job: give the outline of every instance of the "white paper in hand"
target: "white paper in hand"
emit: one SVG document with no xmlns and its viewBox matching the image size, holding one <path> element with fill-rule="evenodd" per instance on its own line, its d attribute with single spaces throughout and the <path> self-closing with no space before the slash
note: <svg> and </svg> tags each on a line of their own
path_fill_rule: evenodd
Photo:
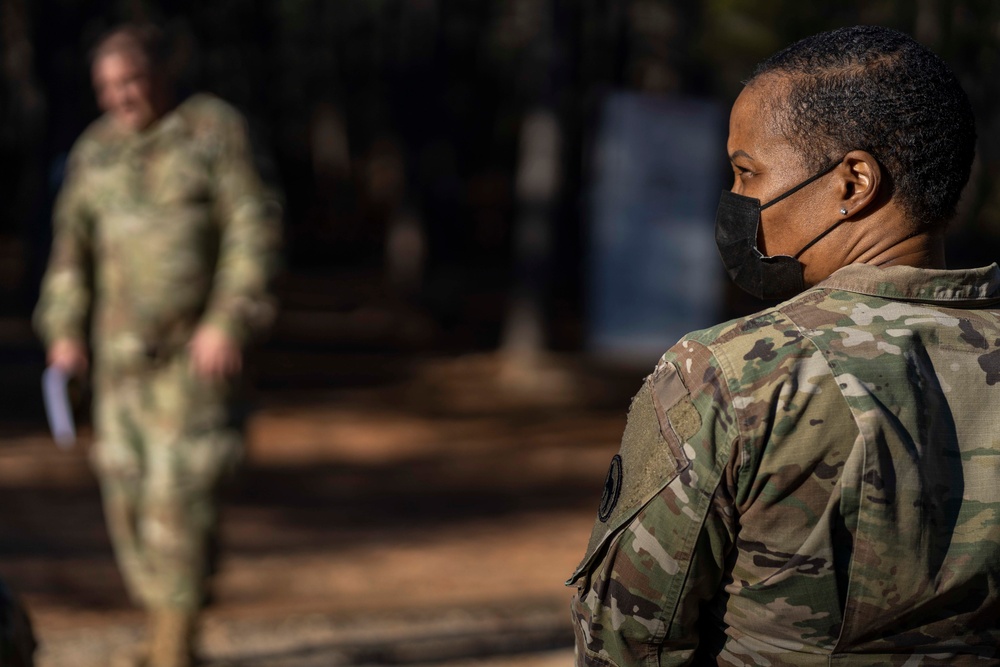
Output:
<svg viewBox="0 0 1000 667">
<path fill-rule="evenodd" d="M 50 430 L 57 445 L 61 448 L 70 448 L 75 444 L 76 436 L 71 406 L 68 393 L 69 376 L 61 369 L 51 366 L 46 368 L 42 375 L 42 381 L 43 397 Z"/>
</svg>

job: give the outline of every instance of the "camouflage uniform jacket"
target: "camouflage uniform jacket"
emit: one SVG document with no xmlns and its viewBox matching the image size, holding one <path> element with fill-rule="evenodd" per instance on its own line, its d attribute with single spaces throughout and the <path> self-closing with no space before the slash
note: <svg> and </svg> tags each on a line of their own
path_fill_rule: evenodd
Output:
<svg viewBox="0 0 1000 667">
<path fill-rule="evenodd" d="M 199 323 L 211 323 L 242 342 L 272 318 L 273 306 L 267 290 L 274 269 L 279 235 L 277 209 L 269 200 L 254 167 L 242 117 L 235 109 L 213 96 L 197 95 L 179 105 L 144 132 L 126 134 L 105 115 L 89 127 L 70 153 L 66 179 L 55 206 L 53 250 L 35 317 L 36 326 L 47 344 L 62 338 L 83 340 L 91 317 L 96 359 L 103 367 L 125 369 L 181 350 Z"/>
<path fill-rule="evenodd" d="M 614 457 L 587 556 L 569 582 L 578 585 L 573 605 L 578 665 L 599 666 L 709 664 L 736 665 L 865 665 L 996 664 L 1000 657 L 1000 268 L 957 271 L 853 265 L 778 307 L 687 336 L 667 352 L 632 402 L 619 456 Z"/>
</svg>

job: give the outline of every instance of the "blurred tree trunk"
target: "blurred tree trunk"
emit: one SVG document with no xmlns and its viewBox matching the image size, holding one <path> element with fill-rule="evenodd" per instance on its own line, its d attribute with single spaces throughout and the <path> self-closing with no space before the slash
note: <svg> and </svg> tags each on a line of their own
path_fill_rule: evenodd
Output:
<svg viewBox="0 0 1000 667">
<path fill-rule="evenodd" d="M 29 309 L 33 305 L 35 276 L 40 276 L 49 240 L 37 225 L 36 205 L 43 183 L 43 166 L 41 158 L 46 116 L 46 101 L 37 81 L 35 71 L 35 50 L 32 38 L 28 3 L 24 0 L 0 0 L 0 190 L 5 212 L 0 218 L 0 235 L 6 238 L 7 243 L 0 243 L 0 293 L 10 292 L 17 293 L 18 299 L 6 301 Z"/>
<path fill-rule="evenodd" d="M 544 301 L 548 291 L 553 234 L 553 214 L 562 176 L 561 164 L 562 132 L 559 119 L 552 107 L 538 106 L 525 114 L 522 124 L 515 188 L 518 204 L 514 233 L 514 283 L 501 345 L 504 353 L 513 364 L 530 367 L 546 347 Z"/>
<path fill-rule="evenodd" d="M 522 14 L 522 24 L 532 33 L 522 56 L 520 77 L 525 110 L 522 117 L 515 180 L 516 214 L 513 230 L 513 281 L 500 346 L 505 378 L 526 390 L 536 386 L 540 380 L 539 362 L 546 348 L 546 328 L 545 305 L 550 293 L 550 275 L 553 256 L 554 216 L 562 178 L 562 123 L 556 108 L 559 83 L 555 70 L 559 43 L 557 36 L 557 0 L 540 0 L 526 2 L 515 0 L 515 10 Z"/>
<path fill-rule="evenodd" d="M 600 80 L 653 94 L 674 93 L 704 85 L 688 61 L 691 44 L 690 29 L 698 20 L 701 12 L 672 0 L 630 0 L 626 2 L 570 2 L 563 0 L 520 2 L 531 8 L 531 16 L 520 23 L 535 26 L 533 36 L 525 43 L 520 77 L 524 100 L 515 182 L 517 209 L 513 232 L 513 258 L 514 280 L 501 341 L 501 352 L 510 375 L 522 377 L 526 384 L 549 385 L 538 376 L 551 371 L 543 361 L 547 347 L 547 310 L 553 301 L 557 246 L 565 241 L 557 224 L 561 213 L 575 212 L 574 233 L 583 233 L 577 221 L 586 217 L 569 203 L 577 192 L 568 165 L 580 132 L 572 123 L 574 109 L 565 103 L 574 97 L 569 48 L 576 30 L 592 26 L 595 15 L 603 18 L 597 32 L 589 35 L 611 42 L 602 49 L 602 59 L 618 62 L 608 70 L 582 65 L 596 80 L 588 80 L 579 85 L 598 86 Z"/>
<path fill-rule="evenodd" d="M 970 99 L 976 117 L 977 135 L 976 157 L 969 183 L 963 195 L 956 220 L 952 223 L 948 239 L 949 262 L 961 267 L 986 265 L 996 260 L 996 249 L 1000 236 L 1000 84 L 994 73 L 1000 64 L 1000 51 L 997 47 L 997 36 L 1000 32 L 1000 7 L 995 3 L 983 3 L 972 0 L 920 0 L 914 20 L 914 34 L 917 39 L 947 60 L 958 76 Z"/>
<path fill-rule="evenodd" d="M 937 47 L 941 40 L 940 8 L 938 0 L 916 0 L 916 15 L 914 27 L 914 37 L 920 42 L 933 48 Z"/>
</svg>

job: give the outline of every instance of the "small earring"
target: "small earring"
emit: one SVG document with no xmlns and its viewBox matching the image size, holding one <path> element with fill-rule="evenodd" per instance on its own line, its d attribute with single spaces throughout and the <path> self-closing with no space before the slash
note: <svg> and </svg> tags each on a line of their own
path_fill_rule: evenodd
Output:
<svg viewBox="0 0 1000 667">
<path fill-rule="evenodd" d="M 840 213 L 843 215 L 847 215 L 848 212 L 845 206 L 840 209 Z"/>
</svg>

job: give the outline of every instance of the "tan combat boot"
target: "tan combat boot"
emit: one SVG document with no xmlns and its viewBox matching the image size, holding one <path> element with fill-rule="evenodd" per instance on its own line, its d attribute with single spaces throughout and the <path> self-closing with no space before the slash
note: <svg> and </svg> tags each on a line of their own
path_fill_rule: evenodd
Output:
<svg viewBox="0 0 1000 667">
<path fill-rule="evenodd" d="M 193 651 L 195 629 L 197 620 L 197 613 L 191 610 L 169 609 L 161 609 L 152 611 L 151 624 L 151 634 L 147 667 L 192 667 L 195 663 Z"/>
</svg>

